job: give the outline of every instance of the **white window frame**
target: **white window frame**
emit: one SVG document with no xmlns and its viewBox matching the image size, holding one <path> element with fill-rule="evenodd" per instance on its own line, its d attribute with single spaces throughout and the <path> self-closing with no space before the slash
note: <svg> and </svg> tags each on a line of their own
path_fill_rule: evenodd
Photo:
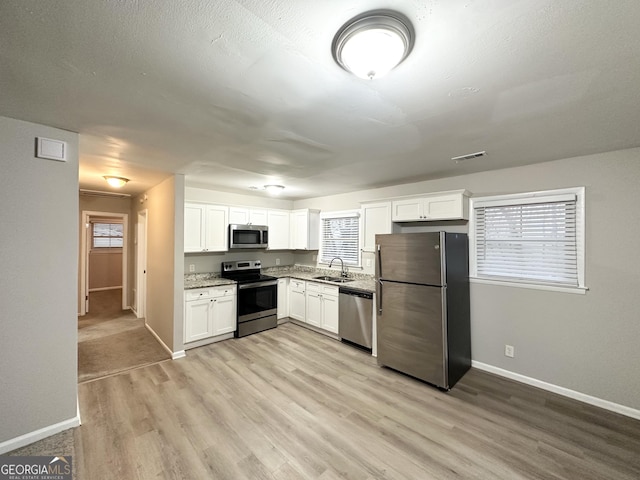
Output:
<svg viewBox="0 0 640 480">
<path fill-rule="evenodd" d="M 469 244 L 469 268 L 470 282 L 497 285 L 534 289 L 580 294 L 584 294 L 588 289 L 585 284 L 585 187 L 573 187 L 561 189 L 523 193 L 470 198 Z M 476 243 L 476 220 L 475 209 L 489 204 L 498 205 L 506 205 L 522 203 L 528 199 L 533 199 L 539 197 L 547 197 L 560 196 L 569 194 L 576 195 L 576 237 L 577 269 L 578 285 L 574 287 L 551 284 L 542 282 L 514 279 L 502 279 L 479 277 L 477 272 Z"/>
<path fill-rule="evenodd" d="M 123 222 L 110 220 L 104 220 L 100 219 L 98 220 L 94 220 L 90 222 L 91 227 L 90 236 L 91 243 L 90 250 L 93 253 L 109 253 L 118 252 L 122 251 L 124 244 L 124 227 Z M 95 229 L 95 225 L 122 225 L 123 232 L 123 236 L 101 236 L 97 237 L 94 235 Z M 120 238 L 123 242 L 123 246 L 103 246 L 105 247 L 95 245 L 95 238 Z"/>
<path fill-rule="evenodd" d="M 333 218 L 339 218 L 354 217 L 358 219 L 358 236 L 357 259 L 357 265 L 349 264 L 345 264 L 345 267 L 352 268 L 361 268 L 362 234 L 362 224 L 361 219 L 362 219 L 360 210 L 346 210 L 342 211 L 324 212 L 320 214 L 320 230 L 319 234 L 320 238 L 319 240 L 320 246 L 318 254 L 318 265 L 329 265 L 330 262 L 323 261 L 324 253 L 323 230 L 323 220 Z"/>
</svg>

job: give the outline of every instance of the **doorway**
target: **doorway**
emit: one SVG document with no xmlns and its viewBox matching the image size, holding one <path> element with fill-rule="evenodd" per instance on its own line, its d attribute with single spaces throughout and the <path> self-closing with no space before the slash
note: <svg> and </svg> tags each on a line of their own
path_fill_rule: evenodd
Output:
<svg viewBox="0 0 640 480">
<path fill-rule="evenodd" d="M 80 309 L 79 313 L 82 317 L 90 311 L 90 293 L 112 290 L 117 290 L 121 291 L 120 310 L 129 309 L 128 292 L 128 214 L 108 212 L 82 211 L 82 225 L 80 283 Z M 100 294 L 100 297 L 110 298 L 108 294 Z"/>
</svg>

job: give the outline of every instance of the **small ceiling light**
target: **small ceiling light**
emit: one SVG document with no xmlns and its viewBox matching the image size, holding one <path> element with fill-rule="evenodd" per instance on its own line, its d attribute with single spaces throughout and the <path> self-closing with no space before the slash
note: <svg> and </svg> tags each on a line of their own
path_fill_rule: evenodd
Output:
<svg viewBox="0 0 640 480">
<path fill-rule="evenodd" d="M 344 25 L 335 35 L 332 45 L 332 51 L 334 59 L 341 67 L 359 77 L 366 79 L 380 78 L 404 60 L 410 52 L 414 43 L 414 30 L 408 18 L 397 12 L 385 10 L 375 10 L 356 16 Z"/>
<path fill-rule="evenodd" d="M 282 185 L 265 185 L 264 188 L 267 192 L 273 194 L 277 195 L 281 193 L 284 189 L 285 187 Z"/>
<path fill-rule="evenodd" d="M 117 188 L 120 188 L 126 184 L 129 180 L 129 179 L 123 177 L 111 176 L 104 176 L 104 178 L 110 186 Z"/>
</svg>

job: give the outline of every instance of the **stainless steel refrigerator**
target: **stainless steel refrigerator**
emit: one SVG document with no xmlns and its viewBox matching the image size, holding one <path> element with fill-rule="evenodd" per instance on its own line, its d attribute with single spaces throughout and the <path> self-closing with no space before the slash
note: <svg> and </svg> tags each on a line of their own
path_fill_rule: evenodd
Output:
<svg viewBox="0 0 640 480">
<path fill-rule="evenodd" d="M 425 381 L 442 389 L 450 389 L 465 373 L 471 366 L 469 290 L 468 275 L 468 239 L 466 234 L 443 232 L 376 235 L 377 357 L 379 365 L 386 366 Z"/>
</svg>

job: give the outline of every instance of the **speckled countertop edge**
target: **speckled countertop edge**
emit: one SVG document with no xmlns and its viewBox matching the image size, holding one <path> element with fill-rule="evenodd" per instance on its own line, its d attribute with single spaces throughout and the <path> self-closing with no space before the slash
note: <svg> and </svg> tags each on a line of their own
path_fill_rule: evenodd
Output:
<svg viewBox="0 0 640 480">
<path fill-rule="evenodd" d="M 322 275 L 339 276 L 339 272 L 335 270 L 324 269 L 297 265 L 296 266 L 268 267 L 262 270 L 262 273 L 273 276 L 277 278 L 293 278 L 307 281 L 311 281 L 347 288 L 363 291 L 371 293 L 375 292 L 375 280 L 373 276 L 359 273 L 349 273 L 349 278 L 353 278 L 353 282 L 339 283 L 314 279 L 313 277 Z M 218 273 L 190 273 L 184 275 L 184 290 L 234 284 L 237 283 L 232 280 L 221 278 Z"/>
</svg>

